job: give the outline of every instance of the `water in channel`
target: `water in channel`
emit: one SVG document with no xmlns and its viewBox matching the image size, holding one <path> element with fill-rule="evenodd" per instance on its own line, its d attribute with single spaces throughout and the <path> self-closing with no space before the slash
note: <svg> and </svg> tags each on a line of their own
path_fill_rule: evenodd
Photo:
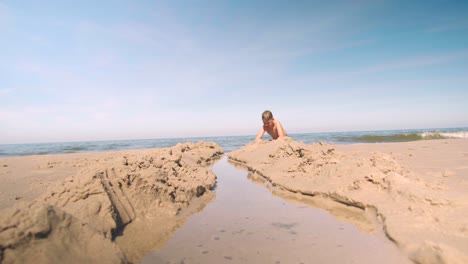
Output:
<svg viewBox="0 0 468 264">
<path fill-rule="evenodd" d="M 373 234 L 361 231 L 353 224 L 341 221 L 328 212 L 304 204 L 292 202 L 272 194 L 269 189 L 248 179 L 246 170 L 237 168 L 230 164 L 225 156 L 212 166 L 213 171 L 217 176 L 216 199 L 210 203 L 200 212 L 190 217 L 184 225 L 178 229 L 163 247 L 146 255 L 141 263 L 291 263 L 411 263 L 380 231 Z"/>
</svg>

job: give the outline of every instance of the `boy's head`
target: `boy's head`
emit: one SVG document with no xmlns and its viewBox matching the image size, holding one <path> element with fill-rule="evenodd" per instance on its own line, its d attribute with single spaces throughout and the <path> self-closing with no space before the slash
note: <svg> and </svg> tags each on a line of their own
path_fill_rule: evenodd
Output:
<svg viewBox="0 0 468 264">
<path fill-rule="evenodd" d="M 262 120 L 264 124 L 264 125 L 268 126 L 272 123 L 273 119 L 273 115 L 271 111 L 267 110 L 262 113 Z"/>
<path fill-rule="evenodd" d="M 269 120 L 272 119 L 273 119 L 273 115 L 271 111 L 267 110 L 263 112 L 262 115 L 262 119 L 264 122 Z"/>
</svg>

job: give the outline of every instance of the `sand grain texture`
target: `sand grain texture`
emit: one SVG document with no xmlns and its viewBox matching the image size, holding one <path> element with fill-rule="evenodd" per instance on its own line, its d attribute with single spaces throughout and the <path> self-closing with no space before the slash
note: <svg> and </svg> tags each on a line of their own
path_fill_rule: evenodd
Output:
<svg viewBox="0 0 468 264">
<path fill-rule="evenodd" d="M 388 238 L 395 242 L 415 263 L 468 263 L 468 230 L 467 226 L 468 212 L 468 173 L 466 152 L 468 148 L 468 140 L 437 140 L 406 143 L 353 145 L 349 146 L 337 146 L 333 144 L 321 143 L 306 145 L 286 137 L 280 140 L 255 142 L 229 154 L 230 160 L 243 165 L 254 174 L 264 178 L 275 188 L 302 196 L 324 198 L 368 212 L 372 212 L 381 224 Z M 406 152 L 411 148 L 411 153 Z"/>
<path fill-rule="evenodd" d="M 35 263 L 66 262 L 78 263 L 89 262 L 120 263 L 137 262 L 145 252 L 167 239 L 171 232 L 184 221 L 188 210 L 203 199 L 212 199 L 213 195 L 212 190 L 216 182 L 216 177 L 208 168 L 223 152 L 219 146 L 213 143 L 200 142 L 179 144 L 170 148 L 150 150 L 119 151 L 115 152 L 71 155 L 67 159 L 60 155 L 53 155 L 46 158 L 45 168 L 51 165 L 51 160 L 66 160 L 68 167 L 78 168 L 73 170 L 75 174 L 49 186 L 48 191 L 37 191 L 35 199 L 24 201 L 2 211 L 0 225 L 0 240 L 1 260 L 6 263 L 35 261 Z M 7 168 L 20 167 L 21 157 L 1 160 Z M 21 177 L 34 182 L 37 178 L 18 175 L 12 169 L 9 174 L 12 177 Z"/>
</svg>

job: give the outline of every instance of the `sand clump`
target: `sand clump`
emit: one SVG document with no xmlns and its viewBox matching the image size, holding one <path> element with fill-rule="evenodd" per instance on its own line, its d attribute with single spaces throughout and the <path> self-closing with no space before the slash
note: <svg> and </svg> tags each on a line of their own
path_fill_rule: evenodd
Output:
<svg viewBox="0 0 468 264">
<path fill-rule="evenodd" d="M 1 229 L 0 234 L 1 257 L 2 263 L 122 263 L 128 262 L 118 246 L 110 240 L 99 234 L 92 229 L 83 224 L 80 220 L 58 208 L 53 206 L 35 203 L 12 208 L 4 209 L 0 217 L 0 225 Z"/>
<path fill-rule="evenodd" d="M 141 248 L 144 243 L 149 251 L 153 245 L 146 242 L 153 240 L 158 240 L 157 235 L 165 236 L 163 240 L 184 220 L 181 216 L 199 200 L 213 195 L 212 191 L 216 182 L 216 177 L 208 168 L 224 151 L 214 143 L 201 142 L 197 143 L 182 143 L 170 148 L 146 150 L 110 152 L 97 159 L 82 158 L 74 161 L 72 165 L 80 169 L 77 173 L 45 191 L 31 202 L 18 203 L 2 211 L 0 221 L 0 259 L 2 263 L 25 262 L 45 263 L 66 262 L 76 263 L 91 262 L 118 263 L 137 262 L 144 252 Z"/>
<path fill-rule="evenodd" d="M 373 213 L 382 226 L 387 237 L 393 241 L 416 263 L 468 263 L 468 232 L 466 220 L 468 216 L 468 194 L 463 189 L 466 179 L 460 178 L 464 185 L 450 187 L 434 183 L 432 179 L 422 177 L 407 166 L 402 166 L 392 154 L 375 151 L 357 155 L 353 151 L 341 152 L 335 144 L 319 143 L 307 145 L 287 137 L 279 140 L 254 142 L 229 154 L 230 160 L 243 165 L 254 174 L 264 178 L 273 188 L 303 196 L 323 198 Z"/>
</svg>

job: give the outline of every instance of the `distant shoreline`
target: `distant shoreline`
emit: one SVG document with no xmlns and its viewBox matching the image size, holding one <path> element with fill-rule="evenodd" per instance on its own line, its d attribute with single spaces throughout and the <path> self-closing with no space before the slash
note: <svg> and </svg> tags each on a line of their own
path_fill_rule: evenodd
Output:
<svg viewBox="0 0 468 264">
<path fill-rule="evenodd" d="M 196 142 L 200 141 L 217 143 L 227 152 L 237 149 L 249 143 L 254 139 L 254 135 L 247 135 L 244 136 L 193 137 L 181 138 L 146 139 L 128 140 L 89 141 L 75 142 L 39 143 L 15 144 L 6 144 L 0 145 L 0 157 L 53 154 L 97 152 L 120 150 L 145 149 L 168 147 L 185 142 Z M 295 140 L 303 142 L 307 144 L 317 142 L 333 142 L 337 144 L 372 143 L 397 142 L 405 142 L 423 140 L 457 138 L 468 138 L 468 127 L 464 128 L 417 129 L 397 130 L 366 131 L 313 133 L 293 133 L 289 135 Z M 262 139 L 269 140 L 268 135 Z"/>
</svg>

